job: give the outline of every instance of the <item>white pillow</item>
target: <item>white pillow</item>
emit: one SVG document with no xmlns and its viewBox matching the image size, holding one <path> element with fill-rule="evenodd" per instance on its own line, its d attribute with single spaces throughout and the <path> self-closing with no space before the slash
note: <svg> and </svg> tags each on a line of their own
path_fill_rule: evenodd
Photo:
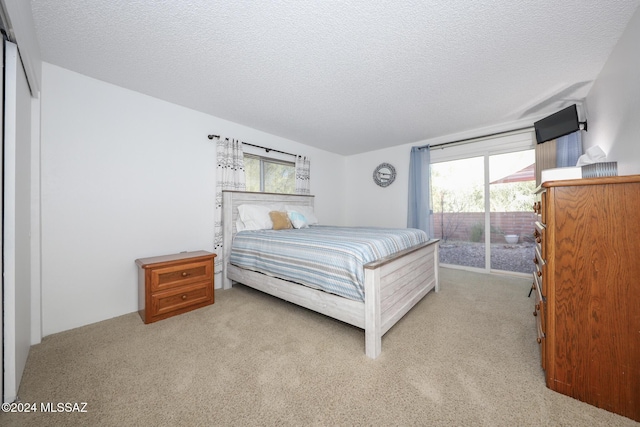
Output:
<svg viewBox="0 0 640 427">
<path fill-rule="evenodd" d="M 306 219 L 308 225 L 314 225 L 320 223 L 315 215 L 313 207 L 308 206 L 292 205 L 287 205 L 285 208 L 288 213 L 291 211 L 301 213 Z"/>
<path fill-rule="evenodd" d="M 308 223 L 304 215 L 296 211 L 288 211 L 287 213 L 290 220 L 292 224 L 295 229 L 306 228 L 308 228 Z"/>
<path fill-rule="evenodd" d="M 271 207 L 258 205 L 243 204 L 238 206 L 239 217 L 244 226 L 244 230 L 251 230 L 272 229 L 273 225 L 269 213 L 272 209 Z M 236 228 L 238 229 L 238 224 L 236 224 Z"/>
</svg>

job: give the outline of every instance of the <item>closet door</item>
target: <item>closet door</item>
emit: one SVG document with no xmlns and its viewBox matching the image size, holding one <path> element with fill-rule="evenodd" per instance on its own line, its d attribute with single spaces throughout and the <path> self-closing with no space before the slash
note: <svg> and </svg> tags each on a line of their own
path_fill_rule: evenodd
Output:
<svg viewBox="0 0 640 427">
<path fill-rule="evenodd" d="M 3 390 L 3 402 L 11 402 L 15 400 L 22 371 L 18 369 L 18 363 L 17 336 L 18 332 L 16 298 L 16 171 L 16 105 L 17 50 L 12 43 L 4 41 L 4 61 L 3 124 L 4 128 L 3 137 L 3 302 L 4 350 L 3 361 L 4 367 Z"/>
<path fill-rule="evenodd" d="M 9 402 L 15 400 L 31 343 L 31 239 L 30 235 L 31 219 L 31 104 L 29 87 L 18 54 L 16 45 L 10 42 L 4 41 L 4 71 L 3 152 L 3 231 L 2 235 L 3 253 L 3 337 L 4 343 L 3 352 L 3 402 Z"/>
<path fill-rule="evenodd" d="M 4 278 L 1 278 L 2 282 L 0 288 L 0 301 L 2 304 L 3 312 L 0 316 L 0 343 L 3 343 L 0 353 L 0 368 L 2 368 L 3 375 L 0 384 L 0 395 L 2 398 L 2 402 L 7 402 L 4 399 L 5 394 L 4 377 L 6 371 L 4 362 L 5 358 L 4 331 L 5 327 L 4 312 Z M 4 190 L 4 135 L 0 133 L 0 137 L 2 142 L 2 150 L 0 150 L 0 155 L 1 159 L 0 164 L 2 171 L 0 174 L 0 189 Z M 0 129 L 4 128 L 4 102 L 0 102 Z M 0 45 L 0 56 L 2 63 L 2 76 L 4 81 L 4 41 Z M 4 221 L 0 221 L 0 244 L 2 244 L 2 248 L 4 248 Z M 0 83 L 0 101 L 4 101 L 4 85 Z M 2 217 L 4 217 L 4 202 L 3 197 L 0 197 L 0 212 L 2 212 Z M 0 271 L 4 272 L 4 257 L 0 255 Z"/>
</svg>

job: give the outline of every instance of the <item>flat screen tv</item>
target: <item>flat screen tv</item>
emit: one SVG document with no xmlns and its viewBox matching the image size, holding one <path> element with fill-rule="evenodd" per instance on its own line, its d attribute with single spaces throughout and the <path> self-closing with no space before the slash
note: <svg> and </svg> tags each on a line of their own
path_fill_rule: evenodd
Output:
<svg viewBox="0 0 640 427">
<path fill-rule="evenodd" d="M 580 129 L 580 125 L 578 117 L 576 104 L 575 104 L 560 111 L 538 121 L 534 123 L 536 138 L 538 144 L 572 133 Z"/>
</svg>

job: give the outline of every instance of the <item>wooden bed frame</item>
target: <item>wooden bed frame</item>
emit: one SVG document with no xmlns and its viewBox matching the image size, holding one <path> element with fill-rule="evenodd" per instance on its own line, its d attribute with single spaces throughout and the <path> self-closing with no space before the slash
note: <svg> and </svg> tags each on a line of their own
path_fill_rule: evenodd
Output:
<svg viewBox="0 0 640 427">
<path fill-rule="evenodd" d="M 298 284 L 234 266 L 228 263 L 233 237 L 236 233 L 237 207 L 242 204 L 282 206 L 287 205 L 314 207 L 314 196 L 230 191 L 223 191 L 223 245 L 224 255 L 222 289 L 229 289 L 234 281 L 355 326 L 365 330 L 365 352 L 368 357 L 375 359 L 381 352 L 381 341 L 384 334 L 431 290 L 439 291 L 438 240 L 433 240 L 413 247 L 396 254 L 365 265 L 365 302 L 356 301 Z"/>
</svg>

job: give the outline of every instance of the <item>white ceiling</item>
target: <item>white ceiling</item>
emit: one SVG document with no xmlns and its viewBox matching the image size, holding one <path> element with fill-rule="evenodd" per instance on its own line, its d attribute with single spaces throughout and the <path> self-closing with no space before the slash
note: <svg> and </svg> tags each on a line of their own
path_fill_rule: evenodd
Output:
<svg viewBox="0 0 640 427">
<path fill-rule="evenodd" d="M 384 148 L 456 133 L 537 118 L 584 99 L 636 8 L 640 0 L 425 0 L 421 1 L 321 0 L 244 1 L 232 0 L 32 0 L 32 9 L 43 60 L 69 70 L 311 146 L 346 155 Z"/>
</svg>

